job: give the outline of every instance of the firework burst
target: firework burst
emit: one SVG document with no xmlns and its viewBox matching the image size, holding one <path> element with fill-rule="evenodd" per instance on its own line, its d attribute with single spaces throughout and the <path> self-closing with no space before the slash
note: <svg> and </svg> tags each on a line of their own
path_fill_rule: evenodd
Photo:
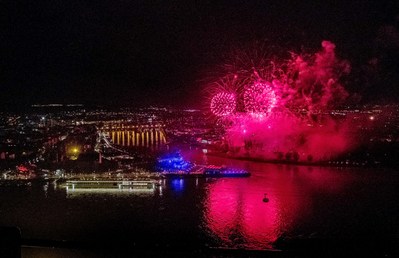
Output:
<svg viewBox="0 0 399 258">
<path fill-rule="evenodd" d="M 348 61 L 338 59 L 334 52 L 335 46 L 332 42 L 323 41 L 321 51 L 304 55 L 289 53 L 291 58 L 278 58 L 262 51 L 262 47 L 250 49 L 252 51 L 237 52 L 220 71 L 221 75 L 209 84 L 210 109 L 224 128 L 225 132 L 224 140 L 228 143 L 229 149 L 237 155 L 254 155 L 272 159 L 285 156 L 288 160 L 295 152 L 298 159 L 313 160 L 320 160 L 327 159 L 350 148 L 352 142 L 350 137 L 347 133 L 346 126 L 340 126 L 341 121 L 335 121 L 325 115 L 329 110 L 345 100 L 347 94 L 340 80 L 342 75 L 349 73 L 350 67 Z"/>
<path fill-rule="evenodd" d="M 244 100 L 245 108 L 246 112 L 247 112 L 253 116 L 258 117 L 264 117 L 270 114 L 272 110 L 276 105 L 277 101 L 277 97 L 273 89 L 271 84 L 266 82 L 256 82 L 247 88 L 247 89 L 244 93 Z"/>
<path fill-rule="evenodd" d="M 228 116 L 233 114 L 236 108 L 236 98 L 234 93 L 222 92 L 221 92 L 212 97 L 210 108 L 212 112 L 215 116 L 222 117 Z"/>
</svg>

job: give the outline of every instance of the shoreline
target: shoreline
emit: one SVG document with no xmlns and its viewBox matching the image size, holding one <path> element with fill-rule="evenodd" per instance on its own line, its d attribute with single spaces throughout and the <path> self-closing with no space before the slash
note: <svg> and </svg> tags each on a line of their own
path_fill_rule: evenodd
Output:
<svg viewBox="0 0 399 258">
<path fill-rule="evenodd" d="M 310 162 L 304 161 L 292 161 L 272 159 L 267 159 L 259 157 L 253 157 L 235 156 L 224 153 L 218 152 L 211 152 L 204 154 L 208 156 L 213 156 L 228 159 L 246 161 L 273 164 L 289 165 L 315 167 L 324 167 L 347 168 L 359 168 L 370 169 L 374 168 L 387 169 L 392 169 L 392 167 L 381 165 L 375 165 L 369 164 L 365 165 L 359 164 L 360 165 L 350 164 L 334 164 L 327 161 Z"/>
</svg>

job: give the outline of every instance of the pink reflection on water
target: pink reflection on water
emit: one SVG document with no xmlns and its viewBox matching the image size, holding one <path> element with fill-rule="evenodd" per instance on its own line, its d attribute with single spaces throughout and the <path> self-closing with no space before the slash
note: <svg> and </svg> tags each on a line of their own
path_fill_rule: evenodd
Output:
<svg viewBox="0 0 399 258">
<path fill-rule="evenodd" d="M 205 206 L 205 221 L 209 230 L 221 241 L 223 246 L 228 247 L 257 249 L 266 248 L 271 248 L 273 243 L 281 233 L 285 226 L 283 224 L 285 216 L 281 212 L 292 212 L 296 210 L 295 202 L 286 202 L 293 204 L 288 210 L 282 209 L 280 206 L 281 199 L 276 196 L 274 191 L 266 184 L 262 184 L 263 178 L 253 179 L 221 179 L 209 184 L 208 195 Z M 265 203 L 263 200 L 265 189 L 269 190 L 268 194 L 269 202 Z"/>
<path fill-rule="evenodd" d="M 253 175 L 248 178 L 227 178 L 212 180 L 207 186 L 207 195 L 204 206 L 204 223 L 211 236 L 218 241 L 218 246 L 237 248 L 258 249 L 272 248 L 272 243 L 285 232 L 295 232 L 310 234 L 318 231 L 321 221 L 314 223 L 317 201 L 320 195 L 328 199 L 339 194 L 347 189 L 354 177 L 345 172 L 332 168 L 280 165 L 230 160 L 209 156 L 202 161 L 217 165 L 226 165 L 249 170 Z M 201 155 L 191 157 L 201 164 Z M 267 193 L 268 203 L 262 201 L 265 192 Z"/>
</svg>

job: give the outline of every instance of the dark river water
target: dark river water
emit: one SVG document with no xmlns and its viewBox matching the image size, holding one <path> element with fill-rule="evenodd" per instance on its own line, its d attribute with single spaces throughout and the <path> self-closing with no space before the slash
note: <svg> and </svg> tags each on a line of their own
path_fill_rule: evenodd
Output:
<svg viewBox="0 0 399 258">
<path fill-rule="evenodd" d="M 248 178 L 192 179 L 166 179 L 161 182 L 161 187 L 157 187 L 154 192 L 68 194 L 66 190 L 52 183 L 34 183 L 30 186 L 8 186 L 3 183 L 0 189 L 0 224 L 10 226 L 14 225 L 20 228 L 24 239 L 66 240 L 104 244 L 111 243 L 119 243 L 124 245 L 215 247 L 255 249 L 271 249 L 275 240 L 282 236 L 305 238 L 358 239 L 398 239 L 399 204 L 398 200 L 399 173 L 394 171 L 357 168 L 336 168 L 283 165 L 224 159 L 219 157 L 205 156 L 200 152 L 188 152 L 183 155 L 196 163 L 222 165 L 245 169 L 251 172 L 252 176 Z M 265 192 L 270 201 L 265 204 L 262 200 Z"/>
</svg>

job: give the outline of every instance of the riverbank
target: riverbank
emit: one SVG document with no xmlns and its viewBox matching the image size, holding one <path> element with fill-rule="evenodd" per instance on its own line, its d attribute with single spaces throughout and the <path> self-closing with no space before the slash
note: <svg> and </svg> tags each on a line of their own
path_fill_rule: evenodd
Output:
<svg viewBox="0 0 399 258">
<path fill-rule="evenodd" d="M 259 162 L 263 163 L 278 164 L 288 165 L 305 166 L 329 167 L 335 167 L 360 168 L 358 167 L 366 168 L 370 167 L 371 168 L 384 168 L 385 166 L 378 164 L 371 164 L 366 161 L 361 163 L 361 162 L 337 161 L 298 161 L 281 159 L 268 159 L 261 157 L 239 156 L 231 155 L 227 153 L 213 151 L 209 151 L 205 155 L 229 159 L 245 161 Z"/>
</svg>

